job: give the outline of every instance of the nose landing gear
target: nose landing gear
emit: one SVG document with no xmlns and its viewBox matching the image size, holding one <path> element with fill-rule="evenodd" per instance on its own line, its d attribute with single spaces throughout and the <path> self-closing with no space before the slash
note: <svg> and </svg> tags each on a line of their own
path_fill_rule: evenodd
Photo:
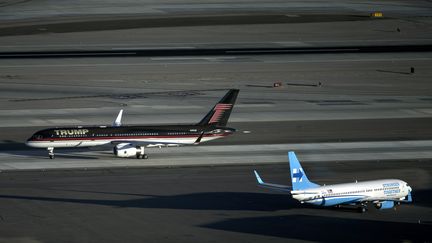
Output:
<svg viewBox="0 0 432 243">
<path fill-rule="evenodd" d="M 48 152 L 48 155 L 50 159 L 54 159 L 54 148 L 53 147 L 49 147 L 47 148 Z"/>
</svg>

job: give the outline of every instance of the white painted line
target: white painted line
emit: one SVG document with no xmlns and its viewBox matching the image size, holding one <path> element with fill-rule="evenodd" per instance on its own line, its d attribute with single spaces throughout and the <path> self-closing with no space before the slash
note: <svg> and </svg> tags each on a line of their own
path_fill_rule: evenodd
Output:
<svg viewBox="0 0 432 243">
<path fill-rule="evenodd" d="M 273 107 L 276 105 L 274 104 L 235 104 L 235 107 L 240 108 L 247 108 L 262 107 Z"/>
<path fill-rule="evenodd" d="M 77 119 L 47 119 L 46 121 L 53 124 L 73 124 L 82 123 L 82 121 Z"/>
<path fill-rule="evenodd" d="M 158 57 L 150 58 L 150 60 L 158 61 L 162 61 L 179 60 L 209 60 L 207 61 L 230 60 L 237 59 L 237 57 L 227 56 L 223 56 L 221 57 Z"/>
<path fill-rule="evenodd" d="M 132 105 L 131 107 L 135 108 L 139 108 L 156 109 L 164 110 L 173 109 L 198 109 L 205 108 L 202 106 L 192 105 L 186 106 L 188 105 L 183 106 L 165 105 Z"/>
<path fill-rule="evenodd" d="M 345 59 L 333 59 L 317 60 L 299 60 L 301 59 L 293 60 L 262 60 L 262 62 L 269 63 L 321 63 L 344 62 L 370 62 L 393 61 L 427 61 L 432 60 L 432 57 L 416 58 L 406 58 L 402 57 L 386 58 L 366 58 L 356 57 L 356 59 L 349 58 Z M 115 66 L 153 66 L 158 63 L 146 62 L 148 63 L 98 63 L 76 64 L 30 64 L 24 65 L 20 64 L 14 65 L 0 65 L 0 68 L 30 68 L 53 67 L 80 67 Z M 210 58 L 192 58 L 188 59 L 182 58 L 184 59 L 176 59 L 179 60 L 191 61 L 196 60 L 203 60 L 220 61 L 227 60 L 229 59 L 218 58 L 220 59 Z M 196 62 L 198 63 L 178 62 L 166 62 L 163 64 L 188 65 L 192 64 L 201 65 L 208 65 L 208 63 L 204 63 Z M 242 63 L 247 63 L 248 61 L 243 60 Z M 256 60 L 252 60 L 249 62 L 256 62 Z M 166 60 L 159 60 L 162 61 L 169 61 L 168 59 Z M 174 61 L 173 59 L 170 60 Z"/>
<path fill-rule="evenodd" d="M 182 156 L 157 158 L 153 157 L 147 160 L 139 160 L 131 158 L 123 159 L 112 157 L 103 157 L 107 155 L 96 154 L 90 155 L 92 159 L 74 159 L 62 158 L 60 152 L 55 160 L 51 160 L 44 158 L 33 158 L 30 156 L 26 160 L 9 157 L 7 162 L 0 163 L 0 170 L 4 171 L 11 170 L 26 170 L 57 169 L 89 168 L 126 167 L 179 166 L 200 166 L 237 164 L 256 164 L 279 163 L 287 163 L 287 156 L 285 151 L 280 151 L 273 154 L 251 155 L 244 153 L 233 155 L 227 155 L 222 153 L 219 155 L 201 156 L 191 153 Z M 428 151 L 416 151 L 414 152 L 394 152 L 390 153 L 380 152 L 373 153 L 357 152 L 343 153 L 345 152 L 323 153 L 306 153 L 308 154 L 298 153 L 297 155 L 302 162 L 323 162 L 348 161 L 359 162 L 367 160 L 393 160 L 428 159 L 432 158 L 432 152 Z M 166 150 L 165 153 L 173 155 L 171 151 Z M 90 156 L 87 154 L 79 154 L 82 156 Z M 14 162 L 10 161 L 17 160 Z"/>
<path fill-rule="evenodd" d="M 121 47 L 111 48 L 111 50 L 145 50 L 170 50 L 187 49 L 196 49 L 196 47 L 188 46 L 181 46 L 177 47 Z"/>
</svg>

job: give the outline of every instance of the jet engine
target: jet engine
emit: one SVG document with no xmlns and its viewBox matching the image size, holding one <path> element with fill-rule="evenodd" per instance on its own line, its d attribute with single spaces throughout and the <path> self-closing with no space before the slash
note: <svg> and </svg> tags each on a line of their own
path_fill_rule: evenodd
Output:
<svg viewBox="0 0 432 243">
<path fill-rule="evenodd" d="M 139 147 L 138 149 L 134 146 L 130 144 L 117 144 L 113 149 L 114 154 L 118 157 L 126 158 L 127 157 L 134 157 L 138 155 L 140 151 Z"/>
<path fill-rule="evenodd" d="M 383 201 L 381 202 L 375 203 L 375 207 L 378 209 L 382 210 L 383 209 L 390 209 L 394 207 L 395 206 L 395 202 L 393 201 Z"/>
</svg>

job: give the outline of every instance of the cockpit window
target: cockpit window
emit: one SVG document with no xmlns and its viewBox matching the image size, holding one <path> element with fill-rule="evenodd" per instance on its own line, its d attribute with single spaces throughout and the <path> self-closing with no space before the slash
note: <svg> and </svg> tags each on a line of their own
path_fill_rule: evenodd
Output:
<svg viewBox="0 0 432 243">
<path fill-rule="evenodd" d="M 42 137 L 44 136 L 37 134 L 35 135 L 34 136 L 33 134 L 32 139 L 36 139 L 36 140 L 44 138 Z"/>
</svg>

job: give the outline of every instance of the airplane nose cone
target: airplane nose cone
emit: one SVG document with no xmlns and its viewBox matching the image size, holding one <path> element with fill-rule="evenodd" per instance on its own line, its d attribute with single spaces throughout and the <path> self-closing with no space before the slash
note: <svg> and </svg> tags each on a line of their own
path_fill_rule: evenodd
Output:
<svg viewBox="0 0 432 243">
<path fill-rule="evenodd" d="M 34 147 L 34 142 L 32 140 L 28 139 L 25 143 L 25 145 L 30 147 Z"/>
</svg>

